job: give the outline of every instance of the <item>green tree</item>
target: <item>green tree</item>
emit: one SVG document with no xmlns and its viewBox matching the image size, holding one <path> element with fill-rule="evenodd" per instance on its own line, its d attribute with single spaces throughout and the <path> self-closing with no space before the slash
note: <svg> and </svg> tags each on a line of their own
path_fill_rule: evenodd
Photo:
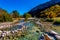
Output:
<svg viewBox="0 0 60 40">
<path fill-rule="evenodd" d="M 12 15 L 13 18 L 19 18 L 20 16 L 18 11 L 16 10 L 14 10 L 11 15 Z"/>
<path fill-rule="evenodd" d="M 32 17 L 29 13 L 25 13 L 24 16 L 26 18 L 28 18 Z"/>
<path fill-rule="evenodd" d="M 2 9 L 0 9 L 0 22 L 12 21 L 12 17 L 10 16 L 6 10 Z"/>
<path fill-rule="evenodd" d="M 33 17 L 28 13 L 26 13 L 22 16 L 24 16 L 26 22 L 28 19 L 28 18 Z"/>
</svg>

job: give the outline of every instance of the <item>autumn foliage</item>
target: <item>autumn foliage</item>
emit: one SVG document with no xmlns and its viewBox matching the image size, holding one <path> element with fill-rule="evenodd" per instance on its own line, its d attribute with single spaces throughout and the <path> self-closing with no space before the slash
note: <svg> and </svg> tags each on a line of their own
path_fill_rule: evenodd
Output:
<svg viewBox="0 0 60 40">
<path fill-rule="evenodd" d="M 56 6 L 53 6 L 44 10 L 39 13 L 41 13 L 40 16 L 41 17 L 51 18 L 60 17 L 59 14 L 60 16 L 60 6 L 58 5 L 54 5 Z"/>
</svg>

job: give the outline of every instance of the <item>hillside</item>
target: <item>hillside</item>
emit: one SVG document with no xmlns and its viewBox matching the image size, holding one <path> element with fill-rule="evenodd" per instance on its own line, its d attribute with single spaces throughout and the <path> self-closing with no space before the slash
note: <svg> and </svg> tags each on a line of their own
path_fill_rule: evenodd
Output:
<svg viewBox="0 0 60 40">
<path fill-rule="evenodd" d="M 56 4 L 60 5 L 60 0 L 52 0 L 50 1 L 45 3 L 37 6 L 30 10 L 29 13 L 33 16 L 40 17 L 40 12 L 46 9 L 51 7 L 52 6 L 56 5 Z"/>
<path fill-rule="evenodd" d="M 44 10 L 40 12 L 40 17 L 45 17 L 49 18 L 60 17 L 60 6 L 58 5 L 53 5 L 55 6 L 51 6 L 51 7 Z"/>
</svg>

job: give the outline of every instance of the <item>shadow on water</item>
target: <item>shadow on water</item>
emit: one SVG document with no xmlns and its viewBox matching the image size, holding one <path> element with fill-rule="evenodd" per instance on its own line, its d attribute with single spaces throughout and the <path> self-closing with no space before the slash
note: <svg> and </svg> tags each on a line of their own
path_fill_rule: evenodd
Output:
<svg viewBox="0 0 60 40">
<path fill-rule="evenodd" d="M 55 23 L 52 25 L 59 26 L 60 26 L 60 23 Z"/>
</svg>

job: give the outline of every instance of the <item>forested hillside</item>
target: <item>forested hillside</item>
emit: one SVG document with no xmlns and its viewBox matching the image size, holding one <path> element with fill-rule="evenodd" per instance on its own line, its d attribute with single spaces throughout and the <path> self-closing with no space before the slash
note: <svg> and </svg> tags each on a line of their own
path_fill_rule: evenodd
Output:
<svg viewBox="0 0 60 40">
<path fill-rule="evenodd" d="M 52 6 L 49 8 L 45 9 L 45 10 L 40 12 L 40 17 L 45 17 L 49 18 L 60 17 L 60 6 L 58 5 L 54 5 L 56 6 Z"/>
</svg>

